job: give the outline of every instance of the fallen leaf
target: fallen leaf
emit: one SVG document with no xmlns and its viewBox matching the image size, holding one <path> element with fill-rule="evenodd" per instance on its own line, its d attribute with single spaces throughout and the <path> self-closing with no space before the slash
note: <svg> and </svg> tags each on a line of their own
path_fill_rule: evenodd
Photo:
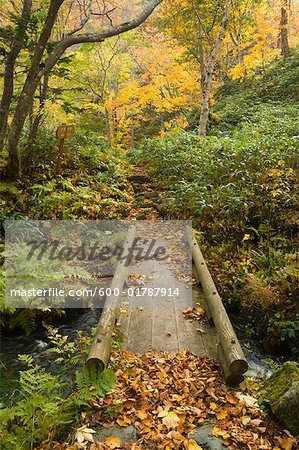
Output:
<svg viewBox="0 0 299 450">
<path fill-rule="evenodd" d="M 238 399 L 245 403 L 248 406 L 257 406 L 258 404 L 257 399 L 251 396 L 242 394 L 243 393 L 237 393 L 236 395 Z"/>
<path fill-rule="evenodd" d="M 147 413 L 145 409 L 141 409 L 143 410 L 138 411 L 136 415 L 137 415 L 137 417 L 141 419 L 142 420 L 143 420 L 147 417 Z"/>
<path fill-rule="evenodd" d="M 219 428 L 216 426 L 215 425 L 212 431 L 212 434 L 217 437 L 219 437 L 219 436 L 225 439 L 227 439 L 229 437 L 229 433 L 225 430 L 223 430 Z"/>
<path fill-rule="evenodd" d="M 293 446 L 296 442 L 296 440 L 295 438 L 283 437 L 284 438 L 280 439 L 279 443 L 283 450 L 292 450 Z"/>
<path fill-rule="evenodd" d="M 84 426 L 77 429 L 75 439 L 76 437 L 77 442 L 81 443 L 85 442 L 89 442 L 94 443 L 93 434 L 96 433 L 95 431 L 85 426 Z"/>
<path fill-rule="evenodd" d="M 105 444 L 104 443 L 96 442 L 92 444 L 91 443 L 90 450 L 105 450 L 106 448 Z"/>
<path fill-rule="evenodd" d="M 218 420 L 222 420 L 226 418 L 228 416 L 228 412 L 225 410 L 224 409 L 220 410 L 220 411 L 216 413 L 216 416 Z"/>
<path fill-rule="evenodd" d="M 254 419 L 252 420 L 251 421 L 251 425 L 258 426 L 262 423 L 262 420 L 258 419 Z"/>
<path fill-rule="evenodd" d="M 77 442 L 81 443 L 84 442 L 85 438 L 84 440 L 84 434 L 79 431 L 77 431 L 76 434 L 76 438 Z"/>
<path fill-rule="evenodd" d="M 233 395 L 228 393 L 226 396 L 226 400 L 231 404 L 237 404 L 238 402 L 238 400 Z"/>
<path fill-rule="evenodd" d="M 241 420 L 243 425 L 245 426 L 249 424 L 251 422 L 251 418 L 249 417 L 243 417 Z"/>
<path fill-rule="evenodd" d="M 169 412 L 163 417 L 162 422 L 168 428 L 176 428 L 178 425 L 180 421 L 180 419 L 176 413 L 174 412 Z"/>
<path fill-rule="evenodd" d="M 121 440 L 119 438 L 115 437 L 107 437 L 104 442 L 107 447 L 108 445 L 109 449 L 116 449 L 120 447 L 121 445 Z"/>
<path fill-rule="evenodd" d="M 128 425 L 127 421 L 123 420 L 125 419 L 120 418 L 119 417 L 116 421 L 118 425 L 122 427 L 126 427 Z"/>
<path fill-rule="evenodd" d="M 185 443 L 184 444 L 186 450 L 203 450 L 202 447 L 197 444 L 195 440 L 191 439 L 189 440 Z"/>
</svg>

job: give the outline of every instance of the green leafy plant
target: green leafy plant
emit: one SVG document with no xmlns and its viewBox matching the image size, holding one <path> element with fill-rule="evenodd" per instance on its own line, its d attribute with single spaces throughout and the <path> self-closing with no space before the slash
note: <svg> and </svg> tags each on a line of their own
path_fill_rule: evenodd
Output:
<svg viewBox="0 0 299 450">
<path fill-rule="evenodd" d="M 4 409 L 0 411 L 1 431 L 3 438 L 3 449 L 17 449 L 15 448 L 29 449 L 33 448 L 33 446 L 47 437 L 49 432 L 62 427 L 71 422 L 74 418 L 74 413 L 61 392 L 63 388 L 58 377 L 46 372 L 45 369 L 34 363 L 33 358 L 26 355 L 19 358 L 27 365 L 27 370 L 20 372 L 19 389 L 19 398 L 14 406 Z"/>
<path fill-rule="evenodd" d="M 288 346 L 291 350 L 294 356 L 298 355 L 299 351 L 297 347 L 299 336 L 299 314 L 292 320 L 284 320 L 281 313 L 277 313 L 269 320 L 268 332 L 271 333 L 275 332 L 278 333 L 280 340 Z"/>
<path fill-rule="evenodd" d="M 74 398 L 75 402 L 79 405 L 84 405 L 88 406 L 90 402 L 96 402 L 99 398 L 103 397 L 110 392 L 114 385 L 116 381 L 116 377 L 112 370 L 108 369 L 101 372 L 95 367 L 90 368 L 84 367 L 82 371 L 76 371 L 76 380 L 77 392 Z"/>
<path fill-rule="evenodd" d="M 17 390 L 14 396 L 15 402 L 10 406 L 0 409 L 0 433 L 3 450 L 13 450 L 21 448 L 25 450 L 33 449 L 42 442 L 46 440 L 51 443 L 54 438 L 67 433 L 71 424 L 75 423 L 82 408 L 87 409 L 91 403 L 106 395 L 113 387 L 116 377 L 112 370 L 108 369 L 100 372 L 95 368 L 90 370 L 86 367 L 82 368 L 92 337 L 83 332 L 79 332 L 77 337 L 72 343 L 67 336 L 60 335 L 56 329 L 48 328 L 53 347 L 50 352 L 57 356 L 52 365 L 52 369 L 57 371 L 56 375 L 35 363 L 33 358 L 27 355 L 19 356 L 20 360 L 26 365 L 26 369 L 21 371 Z M 56 364 L 61 364 L 65 370 L 57 370 Z"/>
<path fill-rule="evenodd" d="M 56 363 L 60 363 L 64 368 L 65 371 L 72 369 L 82 362 L 86 357 L 89 351 L 90 346 L 93 338 L 92 336 L 93 332 L 89 333 L 82 331 L 78 331 L 76 339 L 74 341 L 70 340 L 68 336 L 61 335 L 58 330 L 48 325 L 45 325 L 48 333 L 48 337 L 52 345 L 52 346 L 49 350 L 52 354 L 56 356 L 55 361 Z"/>
</svg>

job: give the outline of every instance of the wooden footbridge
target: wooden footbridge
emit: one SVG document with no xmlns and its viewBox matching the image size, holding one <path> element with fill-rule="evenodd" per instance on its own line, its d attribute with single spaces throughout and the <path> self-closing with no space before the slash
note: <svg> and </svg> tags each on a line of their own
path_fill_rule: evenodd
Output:
<svg viewBox="0 0 299 450">
<path fill-rule="evenodd" d="M 111 351 L 112 339 L 116 326 L 120 327 L 124 337 L 123 348 L 134 353 L 161 352 L 179 353 L 184 350 L 188 350 L 200 357 L 208 356 L 217 359 L 221 365 L 227 384 L 237 384 L 243 381 L 248 365 L 237 337 L 209 271 L 196 239 L 190 229 L 185 238 L 185 243 L 193 264 L 193 273 L 191 277 L 196 280 L 196 285 L 190 282 L 190 276 L 176 271 L 176 258 L 180 258 L 178 251 L 172 265 L 156 259 L 139 260 L 133 256 L 129 265 L 122 261 L 118 263 L 111 286 L 111 291 L 122 292 L 117 296 L 113 295 L 107 299 L 101 316 L 91 350 L 86 362 L 89 367 L 95 365 L 102 370 L 108 365 Z M 148 234 L 145 230 L 135 230 L 137 225 L 129 227 L 124 247 L 129 249 L 138 233 Z M 191 311 L 195 312 L 204 308 L 206 321 L 193 320 Z M 155 242 L 156 249 L 168 246 L 168 235 L 165 239 L 158 237 Z M 177 243 L 181 239 L 178 235 Z"/>
</svg>

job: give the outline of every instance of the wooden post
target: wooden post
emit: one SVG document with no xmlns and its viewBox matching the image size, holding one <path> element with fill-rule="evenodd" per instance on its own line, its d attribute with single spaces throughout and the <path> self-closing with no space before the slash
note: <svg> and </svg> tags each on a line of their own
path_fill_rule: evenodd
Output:
<svg viewBox="0 0 299 450">
<path fill-rule="evenodd" d="M 117 290 L 120 292 L 120 296 L 113 295 L 106 300 L 104 307 L 97 329 L 91 348 L 90 352 L 86 361 L 86 366 L 89 368 L 95 367 L 101 371 L 107 367 L 111 353 L 112 337 L 113 331 L 117 322 L 119 315 L 121 299 L 121 293 L 126 279 L 128 274 L 128 262 L 125 260 L 121 260 L 118 264 L 112 281 L 111 288 L 112 293 Z M 135 235 L 135 227 L 130 225 L 126 238 L 124 246 L 124 254 L 128 254 L 128 252 L 133 243 Z"/>
<path fill-rule="evenodd" d="M 60 138 L 62 139 L 59 139 L 59 151 L 57 163 L 55 173 L 56 175 L 60 175 L 61 173 L 62 162 L 63 158 L 64 150 L 64 143 L 65 139 L 64 138 Z"/>
<path fill-rule="evenodd" d="M 248 364 L 235 332 L 223 304 L 214 282 L 205 261 L 195 237 L 193 237 L 191 243 L 193 261 L 196 267 L 199 279 L 204 293 L 205 299 L 208 305 L 208 311 L 212 318 L 218 334 L 220 342 L 220 351 L 218 348 L 218 353 L 221 365 L 222 365 L 227 381 L 243 379 L 241 376 L 248 370 Z"/>
<path fill-rule="evenodd" d="M 59 151 L 57 163 L 55 171 L 56 176 L 61 174 L 62 162 L 64 154 L 64 146 L 65 138 L 73 136 L 75 132 L 75 125 L 71 125 L 63 124 L 63 125 L 59 126 L 56 131 L 56 136 L 58 140 L 59 138 Z"/>
</svg>

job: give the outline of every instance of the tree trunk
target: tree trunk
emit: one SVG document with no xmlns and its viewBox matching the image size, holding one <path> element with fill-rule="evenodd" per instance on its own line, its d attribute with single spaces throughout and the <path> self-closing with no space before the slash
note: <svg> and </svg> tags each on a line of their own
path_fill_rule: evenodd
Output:
<svg viewBox="0 0 299 450">
<path fill-rule="evenodd" d="M 200 136 L 206 136 L 208 118 L 209 116 L 210 104 L 210 100 L 213 78 L 216 62 L 220 52 L 222 43 L 224 39 L 228 23 L 229 15 L 230 8 L 232 0 L 227 0 L 223 13 L 222 21 L 221 26 L 218 37 L 216 43 L 209 56 L 206 66 L 205 77 L 202 83 L 202 101 L 200 121 L 199 128 L 199 132 Z"/>
<path fill-rule="evenodd" d="M 29 140 L 30 144 L 33 144 L 36 140 L 41 121 L 44 115 L 44 108 L 47 97 L 48 92 L 49 80 L 49 74 L 45 74 L 43 78 L 43 80 L 40 93 L 39 106 L 38 111 L 32 122 L 30 129 Z"/>
<path fill-rule="evenodd" d="M 204 88 L 205 70 L 204 54 L 203 41 L 203 34 L 202 25 L 200 21 L 199 24 L 199 52 L 200 72 L 200 80 L 202 92 L 203 92 Z"/>
<path fill-rule="evenodd" d="M 111 147 L 111 136 L 110 121 L 109 112 L 107 108 L 105 106 L 105 114 L 106 130 L 106 134 L 109 147 Z"/>
<path fill-rule="evenodd" d="M 290 51 L 288 39 L 288 26 L 289 4 L 289 0 L 282 0 L 281 12 L 280 31 L 279 38 L 279 42 L 281 50 L 281 55 L 285 57 L 286 56 L 288 55 Z"/>
<path fill-rule="evenodd" d="M 210 99 L 212 84 L 212 74 L 211 74 L 206 73 L 206 78 L 202 84 L 203 88 L 202 93 L 202 99 L 201 112 L 200 119 L 199 132 L 200 136 L 206 136 L 208 117 L 209 117 L 210 103 Z"/>
<path fill-rule="evenodd" d="M 134 113 L 132 108 L 130 111 L 130 136 L 131 144 L 130 142 L 131 148 L 133 148 L 135 147 L 135 135 L 134 118 Z"/>
<path fill-rule="evenodd" d="M 13 45 L 7 56 L 5 64 L 4 77 L 4 83 L 2 97 L 0 107 L 0 151 L 3 149 L 4 141 L 6 133 L 9 110 L 13 94 L 14 88 L 14 69 L 17 58 L 22 48 L 22 40 L 26 31 L 31 10 L 32 6 L 32 0 L 24 0 L 23 7 L 19 21 L 16 31 Z"/>
<path fill-rule="evenodd" d="M 20 168 L 20 156 L 18 146 L 22 130 L 29 111 L 30 105 L 32 104 L 34 95 L 38 85 L 43 75 L 50 72 L 67 48 L 77 44 L 91 42 L 102 42 L 106 39 L 126 32 L 135 28 L 142 24 L 152 13 L 163 0 L 152 0 L 136 18 L 116 26 L 104 30 L 100 32 L 88 32 L 76 35 L 71 33 L 64 38 L 60 42 L 54 49 L 45 62 L 44 67 L 41 67 L 41 62 L 58 12 L 64 0 L 51 0 L 46 20 L 35 50 L 27 77 L 15 111 L 8 139 L 8 148 L 9 156 L 7 170 L 7 175 L 12 179 L 17 178 Z"/>
<path fill-rule="evenodd" d="M 114 141 L 118 140 L 117 139 L 118 127 L 118 119 L 116 106 L 114 104 L 112 113 L 113 119 L 113 133 Z"/>
<path fill-rule="evenodd" d="M 23 89 L 16 107 L 13 119 L 8 138 L 8 152 L 9 154 L 7 172 L 7 176 L 11 179 L 17 178 L 20 168 L 20 156 L 18 146 L 22 130 L 31 104 L 33 100 L 34 94 L 42 76 L 42 69 L 40 68 L 40 64 L 43 57 L 46 46 L 50 37 L 53 26 L 58 12 L 63 0 L 52 0 L 50 4 L 46 20 L 31 61 L 31 66 L 28 73 Z"/>
<path fill-rule="evenodd" d="M 13 80 L 14 74 L 14 69 L 15 63 L 17 56 L 17 52 L 10 52 L 7 58 L 5 66 L 4 79 L 4 84 L 2 97 L 1 101 L 0 112 L 0 152 L 3 148 L 6 133 L 9 110 L 13 94 L 14 86 Z"/>
</svg>

